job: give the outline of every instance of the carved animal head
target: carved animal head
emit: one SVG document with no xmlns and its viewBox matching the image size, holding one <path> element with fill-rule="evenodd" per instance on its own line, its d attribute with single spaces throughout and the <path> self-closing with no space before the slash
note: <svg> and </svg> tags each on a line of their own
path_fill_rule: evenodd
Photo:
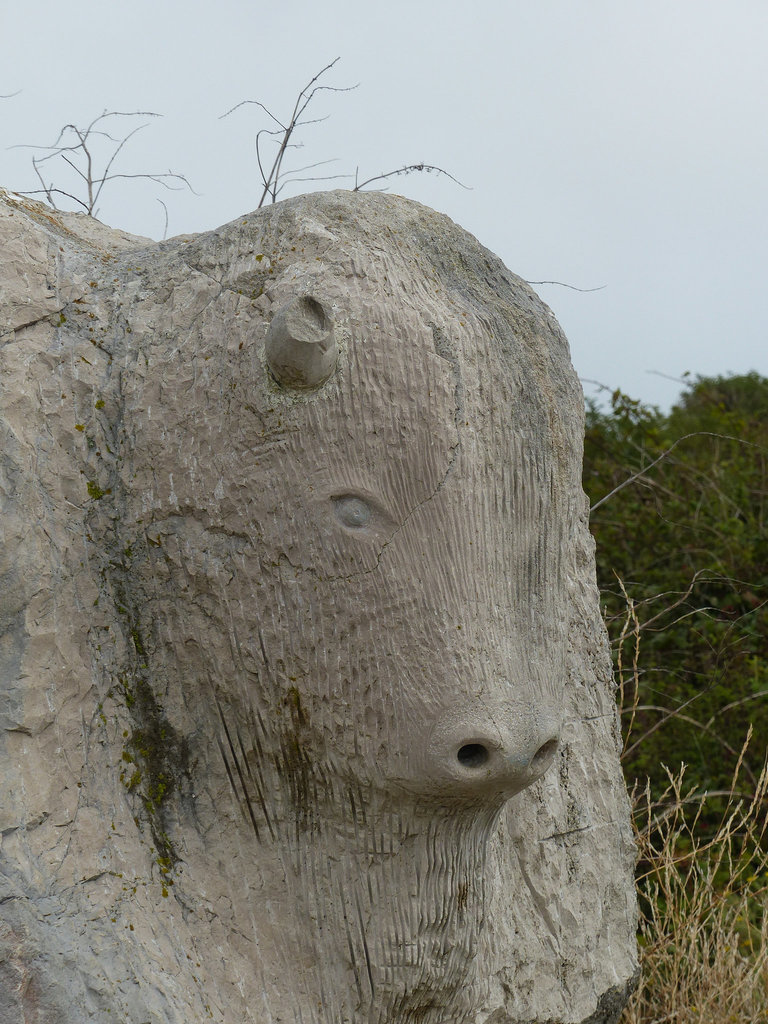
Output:
<svg viewBox="0 0 768 1024">
<path fill-rule="evenodd" d="M 539 777 L 557 749 L 566 638 L 565 557 L 578 487 L 576 384 L 561 371 L 564 340 L 544 306 L 492 256 L 447 221 L 413 204 L 396 230 L 387 224 L 391 200 L 370 196 L 364 201 L 378 213 L 384 246 L 351 223 L 348 203 L 315 197 L 310 218 L 299 203 L 255 219 L 231 239 L 230 273 L 169 347 L 151 340 L 134 403 L 152 410 L 137 439 L 142 524 L 176 539 L 184 607 L 198 603 L 190 645 L 216 652 L 206 671 L 219 699 L 248 709 L 295 732 L 297 751 L 333 774 L 378 786 L 400 786 L 425 798 L 494 801 L 510 796 Z M 160 636 L 174 599 L 162 588 L 149 611 Z M 193 278 L 211 252 L 192 244 L 185 253 Z M 184 548 L 205 563 L 190 579 Z M 439 221 L 445 247 L 436 245 L 430 222 Z M 176 622 L 164 634 L 179 650 Z M 318 204 L 325 213 L 325 229 L 316 224 Z"/>
<path fill-rule="evenodd" d="M 453 224 L 424 208 L 382 196 L 342 197 L 331 195 L 289 202 L 185 247 L 157 294 L 150 290 L 128 313 L 139 355 L 124 382 L 127 407 L 140 411 L 122 473 L 127 497 L 126 523 L 148 540 L 146 561 L 133 570 L 143 592 L 141 615 L 156 676 L 190 692 L 191 733 L 211 707 L 225 771 L 249 829 L 297 874 L 302 914 L 324 923 L 314 956 L 321 974 L 330 934 L 351 951 L 349 988 L 386 1020 L 444 1021 L 448 990 L 459 1021 L 472 1000 L 473 957 L 482 920 L 484 844 L 502 803 L 537 780 L 552 762 L 558 747 L 568 624 L 568 550 L 579 494 L 580 392 L 564 355 L 565 341 L 547 309 L 498 260 Z M 329 844 L 335 867 L 308 876 L 308 849 Z M 449 971 L 439 950 L 448 932 L 456 951 Z M 372 927 L 377 887 L 388 925 Z M 452 865 L 440 875 L 433 844 Z M 347 911 L 358 921 L 353 938 L 344 930 Z M 444 993 L 431 1009 L 425 990 Z M 421 917 L 407 930 L 415 899 Z M 354 215 L 355 203 L 366 206 L 361 224 Z"/>
</svg>

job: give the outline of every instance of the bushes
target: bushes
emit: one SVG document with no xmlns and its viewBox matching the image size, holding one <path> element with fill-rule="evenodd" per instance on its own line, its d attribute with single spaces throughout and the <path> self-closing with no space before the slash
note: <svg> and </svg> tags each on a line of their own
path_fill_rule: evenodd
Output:
<svg viewBox="0 0 768 1024">
<path fill-rule="evenodd" d="M 768 381 L 755 374 L 727 378 L 698 378 L 667 416 L 615 392 L 609 412 L 588 407 L 584 483 L 594 505 L 592 527 L 597 543 L 598 577 L 615 658 L 622 702 L 625 774 L 634 793 L 643 976 L 621 1024 L 750 1024 L 768 1019 L 768 776 L 765 765 L 768 727 Z"/>
<path fill-rule="evenodd" d="M 768 379 L 753 374 L 729 378 L 698 378 L 668 415 L 614 393 L 611 412 L 588 408 L 584 485 L 594 504 L 634 474 L 641 474 L 594 509 L 592 528 L 597 544 L 598 579 L 617 662 L 621 659 L 626 689 L 626 722 L 633 718 L 633 729 L 625 750 L 625 769 L 629 783 L 650 777 L 654 796 L 668 784 L 662 764 L 674 769 L 682 762 L 688 765 L 688 778 L 702 789 L 727 790 L 749 725 L 755 733 L 751 751 L 764 751 L 768 742 Z M 643 651 L 636 676 L 626 677 L 626 665 L 633 660 L 632 647 L 641 639 Z M 761 767 L 751 752 L 742 768 L 753 786 Z"/>
</svg>

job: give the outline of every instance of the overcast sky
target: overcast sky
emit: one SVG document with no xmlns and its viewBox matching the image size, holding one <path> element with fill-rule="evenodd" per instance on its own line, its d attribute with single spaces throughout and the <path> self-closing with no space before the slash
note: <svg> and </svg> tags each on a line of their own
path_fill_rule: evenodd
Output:
<svg viewBox="0 0 768 1024">
<path fill-rule="evenodd" d="M 134 0 L 127 4 L 97 0 L 40 0 L 29 5 L 0 0 L 0 94 L 19 93 L 0 102 L 0 184 L 12 190 L 38 188 L 27 149 L 5 149 L 17 143 L 51 144 L 65 123 L 85 125 L 104 110 L 143 110 L 163 113 L 127 145 L 114 169 L 128 173 L 173 171 L 185 174 L 198 194 L 166 191 L 139 181 L 116 181 L 104 191 L 98 219 L 138 234 L 163 237 L 165 200 L 169 235 L 210 229 L 256 207 L 261 191 L 255 157 L 255 133 L 270 121 L 256 106 L 244 107 L 221 121 L 220 115 L 243 99 L 260 100 L 280 118 L 288 117 L 298 92 L 324 64 L 342 58 L 322 82 L 339 87 L 360 84 L 352 93 L 320 93 L 307 114 L 329 119 L 304 130 L 295 165 L 335 158 L 327 173 L 372 175 L 422 160 L 443 167 L 472 190 L 430 174 L 395 179 L 390 188 L 447 213 L 527 280 L 556 280 L 601 291 L 580 293 L 552 285 L 536 286 L 568 334 L 578 374 L 666 408 L 679 393 L 681 375 L 757 371 L 768 375 L 768 0 L 473 0 L 390 0 L 384 5 L 344 0 L 261 3 L 250 0 Z M 288 194 L 349 185 L 350 181 L 295 185 Z"/>
</svg>

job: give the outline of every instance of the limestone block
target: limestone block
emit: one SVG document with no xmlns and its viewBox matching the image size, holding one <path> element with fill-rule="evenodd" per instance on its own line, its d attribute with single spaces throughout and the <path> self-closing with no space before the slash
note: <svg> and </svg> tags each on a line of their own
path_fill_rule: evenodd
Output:
<svg viewBox="0 0 768 1024">
<path fill-rule="evenodd" d="M 618 756 L 616 711 L 580 478 L 583 401 L 565 340 L 551 313 L 525 284 L 448 218 L 396 196 L 334 192 L 288 200 L 205 234 L 155 243 L 0 192 L 0 1022 L 218 1024 L 606 1024 L 616 1020 L 636 968 L 632 839 Z"/>
</svg>

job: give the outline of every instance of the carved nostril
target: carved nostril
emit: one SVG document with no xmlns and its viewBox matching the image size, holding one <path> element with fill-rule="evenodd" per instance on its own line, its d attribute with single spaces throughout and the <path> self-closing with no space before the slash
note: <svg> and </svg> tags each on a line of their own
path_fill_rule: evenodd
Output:
<svg viewBox="0 0 768 1024">
<path fill-rule="evenodd" d="M 542 766 L 544 763 L 549 762 L 554 755 L 558 747 L 558 740 L 552 737 L 539 748 L 532 759 L 529 768 L 535 770 Z"/>
<path fill-rule="evenodd" d="M 552 765 L 560 745 L 559 722 L 549 709 L 535 709 L 511 704 L 449 709 L 432 725 L 420 761 L 421 772 L 412 782 L 435 792 L 449 793 L 459 799 L 499 801 L 509 798 L 537 781 Z"/>
<path fill-rule="evenodd" d="M 460 764 L 464 767 L 472 769 L 482 767 L 489 760 L 489 753 L 486 747 L 479 743 L 470 743 L 462 745 L 457 754 L 457 758 Z"/>
</svg>

